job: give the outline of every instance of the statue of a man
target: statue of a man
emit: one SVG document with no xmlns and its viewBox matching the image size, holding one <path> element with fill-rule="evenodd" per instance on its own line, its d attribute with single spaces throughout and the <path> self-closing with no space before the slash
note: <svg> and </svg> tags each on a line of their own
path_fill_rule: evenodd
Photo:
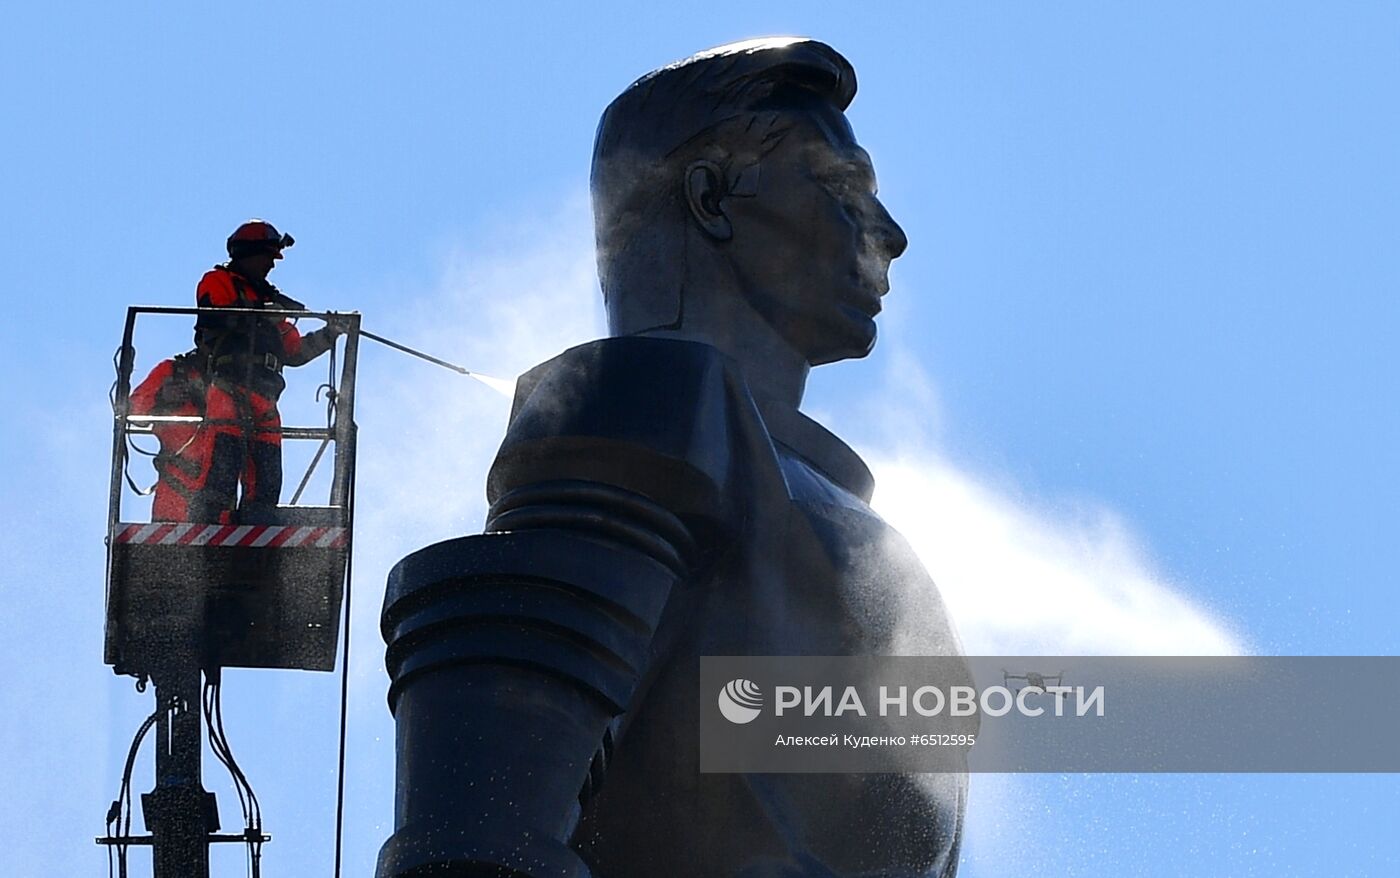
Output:
<svg viewBox="0 0 1400 878">
<path fill-rule="evenodd" d="M 830 46 L 811 40 L 769 39 L 723 46 L 651 73 L 627 89 L 603 114 L 592 163 L 599 269 L 612 337 L 576 347 L 521 377 L 508 432 L 489 477 L 487 533 L 433 545 L 404 559 L 392 574 L 383 618 L 398 736 L 397 829 L 380 854 L 379 877 L 429 874 L 634 877 L 953 876 L 966 790 L 965 776 L 700 774 L 698 766 L 698 658 L 702 655 L 861 655 L 893 652 L 893 622 L 882 594 L 932 586 L 910 549 L 868 506 L 874 480 L 855 452 L 798 410 L 810 366 L 865 356 L 872 348 L 889 266 L 908 241 L 877 198 L 873 169 L 843 114 L 856 90 L 853 68 Z M 920 624 L 940 653 L 957 654 L 960 645 L 936 600 Z"/>
</svg>

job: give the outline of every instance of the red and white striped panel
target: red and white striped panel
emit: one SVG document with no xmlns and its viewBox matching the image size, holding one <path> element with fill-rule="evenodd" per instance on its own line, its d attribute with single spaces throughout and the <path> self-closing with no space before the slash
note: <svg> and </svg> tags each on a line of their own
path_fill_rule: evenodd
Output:
<svg viewBox="0 0 1400 878">
<path fill-rule="evenodd" d="M 210 546 L 236 546 L 260 548 L 341 548 L 347 545 L 348 533 L 344 527 L 284 526 L 266 525 L 244 525 L 240 526 L 196 523 L 152 523 L 148 524 L 121 524 L 117 526 L 116 542 L 124 544 Z"/>
</svg>

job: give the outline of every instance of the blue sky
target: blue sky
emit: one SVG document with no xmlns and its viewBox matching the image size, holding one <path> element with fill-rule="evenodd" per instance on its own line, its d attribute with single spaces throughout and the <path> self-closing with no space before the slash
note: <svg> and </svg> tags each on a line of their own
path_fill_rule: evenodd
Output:
<svg viewBox="0 0 1400 878">
<path fill-rule="evenodd" d="M 127 303 L 186 304 L 237 222 L 263 215 L 299 239 L 272 280 L 314 306 L 362 310 L 366 326 L 489 373 L 511 375 L 598 330 L 586 201 L 588 151 L 600 109 L 639 74 L 705 47 L 755 35 L 799 33 L 826 39 L 854 62 L 862 86 L 849 115 L 912 246 L 897 263 L 875 355 L 814 373 L 806 407 L 854 442 L 886 477 L 876 503 L 919 546 L 974 646 L 1054 645 L 1086 651 L 1241 649 L 1266 654 L 1383 654 L 1395 652 L 1400 417 L 1395 403 L 1400 157 L 1400 8 L 1385 3 L 955 4 L 825 5 L 745 2 L 669 8 L 654 4 L 251 4 L 212 11 L 158 4 L 28 4 L 9 11 L 0 42 L 0 93 L 9 125 L 0 151 L 3 397 L 3 626 L 6 825 L 24 827 L 6 857 L 17 874 L 80 874 L 103 868 L 97 835 L 129 737 L 149 706 L 99 663 L 110 361 Z M 1390 875 L 1400 864 L 1389 839 L 1400 816 L 1400 784 L 1392 777 L 1113 776 L 975 779 L 966 875 Z M 389 823 L 393 747 L 375 622 L 386 567 L 421 544 L 481 526 L 483 470 L 505 422 L 506 403 L 483 387 L 379 349 L 364 356 L 346 874 L 367 872 Z M 229 735 L 265 804 L 268 875 L 329 873 L 337 688 L 331 676 L 245 672 L 226 681 Z M 141 340 L 142 369 L 185 343 L 185 327 L 173 324 Z M 291 388 L 284 411 L 312 416 L 317 366 Z M 210 767 L 228 822 L 237 802 Z"/>
</svg>

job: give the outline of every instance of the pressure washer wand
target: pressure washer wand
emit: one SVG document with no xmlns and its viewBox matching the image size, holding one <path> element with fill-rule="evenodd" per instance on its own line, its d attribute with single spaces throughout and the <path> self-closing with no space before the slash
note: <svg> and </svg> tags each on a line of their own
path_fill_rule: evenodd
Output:
<svg viewBox="0 0 1400 878">
<path fill-rule="evenodd" d="M 514 382 L 477 373 L 383 337 L 366 331 L 361 330 L 359 335 L 389 347 L 451 370 L 460 374 L 467 375 L 508 396 L 514 395 Z"/>
<path fill-rule="evenodd" d="M 361 330 L 359 335 L 400 351 L 449 369 L 464 375 L 472 375 L 473 373 L 465 368 L 440 359 L 375 334 Z"/>
</svg>

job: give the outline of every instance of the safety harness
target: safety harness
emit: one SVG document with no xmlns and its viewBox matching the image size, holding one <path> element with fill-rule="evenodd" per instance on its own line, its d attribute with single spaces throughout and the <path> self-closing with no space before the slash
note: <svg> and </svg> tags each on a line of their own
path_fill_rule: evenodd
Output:
<svg viewBox="0 0 1400 878">
<path fill-rule="evenodd" d="M 284 387 L 282 351 L 281 318 L 275 315 L 275 311 L 296 303 L 265 281 L 255 282 L 233 271 L 224 264 L 214 268 L 226 274 L 237 297 L 232 307 L 246 309 L 267 309 L 274 312 L 268 316 L 203 312 L 197 317 L 195 331 L 196 349 L 204 354 L 207 374 L 216 379 L 225 379 L 235 387 L 245 387 L 275 400 Z"/>
</svg>

